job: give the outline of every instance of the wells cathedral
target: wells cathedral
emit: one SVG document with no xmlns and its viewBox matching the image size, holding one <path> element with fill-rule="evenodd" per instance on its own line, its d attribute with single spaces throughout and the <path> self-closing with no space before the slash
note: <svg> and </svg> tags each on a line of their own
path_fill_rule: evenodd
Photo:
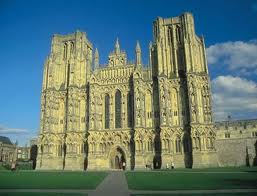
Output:
<svg viewBox="0 0 257 196">
<path fill-rule="evenodd" d="M 195 34 L 194 20 L 191 13 L 185 13 L 178 17 L 166 18 L 158 17 L 153 23 L 153 41 L 149 45 L 149 65 L 142 65 L 140 44 L 135 42 L 135 61 L 130 63 L 117 38 L 113 51 L 108 55 L 108 61 L 106 65 L 99 65 L 99 52 L 88 39 L 85 33 L 78 31 L 68 35 L 53 35 L 50 54 L 45 61 L 41 100 L 41 121 L 38 145 L 37 169 L 77 170 L 104 169 L 120 169 L 123 165 L 128 170 L 143 168 L 147 167 L 160 168 L 173 164 L 177 167 L 204 167 L 217 166 L 217 154 L 215 145 L 216 135 L 213 122 L 210 83 L 205 48 L 204 39 Z"/>
</svg>

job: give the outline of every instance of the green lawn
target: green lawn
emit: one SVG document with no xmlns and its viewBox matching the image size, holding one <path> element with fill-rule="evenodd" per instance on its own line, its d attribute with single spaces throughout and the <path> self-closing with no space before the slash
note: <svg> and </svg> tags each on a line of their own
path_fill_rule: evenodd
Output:
<svg viewBox="0 0 257 196">
<path fill-rule="evenodd" d="M 182 196 L 180 195 L 189 196 L 256 196 L 256 193 L 221 193 L 209 194 L 211 193 L 205 194 L 198 194 L 200 193 L 194 194 L 183 194 L 179 193 L 181 194 L 133 194 L 130 196 L 179 196 L 177 195 Z"/>
<path fill-rule="evenodd" d="M 6 168 L 4 166 L 0 165 L 0 172 L 2 170 L 6 170 Z"/>
<path fill-rule="evenodd" d="M 38 193 L 32 192 L 34 193 L 30 192 L 26 192 L 14 193 L 7 192 L 9 193 L 0 193 L 0 195 L 3 194 L 5 196 L 72 196 L 70 195 L 75 196 L 87 196 L 87 194 L 73 193 L 48 193 L 44 192 Z"/>
<path fill-rule="evenodd" d="M 257 188 L 257 168 L 250 169 L 244 168 L 219 168 L 215 169 L 181 169 L 170 171 L 137 172 L 127 172 L 126 175 L 128 185 L 130 189 L 139 190 L 188 190 L 193 189 L 197 190 L 202 189 L 238 189 Z"/>
<path fill-rule="evenodd" d="M 105 172 L 61 172 L 59 171 L 53 172 L 21 171 L 9 172 L 4 171 L 0 171 L 0 189 L 35 189 L 39 188 L 44 189 L 59 189 L 57 188 L 64 189 L 95 189 L 100 182 L 106 177 L 107 173 Z"/>
<path fill-rule="evenodd" d="M 197 168 L 189 169 L 181 168 L 177 168 L 173 170 L 169 169 L 169 170 L 166 169 L 154 170 L 151 171 L 163 171 L 180 172 L 257 172 L 257 167 L 218 167 L 214 168 Z"/>
</svg>

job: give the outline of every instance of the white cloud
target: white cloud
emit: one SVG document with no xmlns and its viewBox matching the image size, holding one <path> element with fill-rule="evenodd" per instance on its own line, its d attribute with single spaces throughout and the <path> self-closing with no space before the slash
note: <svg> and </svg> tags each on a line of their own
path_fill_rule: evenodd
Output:
<svg viewBox="0 0 257 196">
<path fill-rule="evenodd" d="M 230 70 L 234 70 L 238 71 L 242 74 L 250 74 L 252 73 L 257 74 L 257 40 L 251 40 L 247 42 L 240 41 L 219 43 L 210 46 L 207 49 L 208 64 L 214 64 L 218 66 L 223 65 L 227 65 Z"/>
<path fill-rule="evenodd" d="M 10 138 L 13 143 L 15 143 L 17 140 L 19 146 L 24 146 L 25 144 L 29 144 L 30 139 L 36 137 L 37 137 L 38 134 L 37 131 L 32 131 L 27 129 L 19 128 L 12 128 L 5 126 L 2 124 L 0 124 L 0 135 L 5 136 Z"/>
<path fill-rule="evenodd" d="M 28 130 L 24 129 L 16 128 L 11 128 L 1 125 L 0 126 L 0 134 L 27 134 L 29 133 Z"/>
<path fill-rule="evenodd" d="M 234 77 L 229 75 L 227 76 L 219 76 L 212 81 L 213 95 L 213 105 L 215 120 L 225 120 L 228 115 L 237 118 L 247 118 L 253 114 L 257 114 L 257 83 L 240 77 Z"/>
</svg>

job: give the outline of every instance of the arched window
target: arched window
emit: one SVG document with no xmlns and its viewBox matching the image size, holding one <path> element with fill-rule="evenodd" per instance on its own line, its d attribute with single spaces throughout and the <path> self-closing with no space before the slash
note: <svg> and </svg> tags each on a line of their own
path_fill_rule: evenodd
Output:
<svg viewBox="0 0 257 196">
<path fill-rule="evenodd" d="M 170 94 L 171 107 L 171 111 L 173 111 L 172 113 L 173 117 L 172 115 L 173 121 L 173 125 L 178 125 L 178 119 L 179 121 L 178 113 L 179 107 L 178 92 L 176 88 L 172 88 Z"/>
<path fill-rule="evenodd" d="M 214 148 L 214 141 L 213 143 L 214 139 L 212 137 L 208 137 L 207 140 L 207 146 L 206 144 L 207 148 L 211 149 Z"/>
<path fill-rule="evenodd" d="M 152 111 L 152 101 L 151 92 L 149 91 L 147 91 L 145 95 L 145 105 L 146 115 L 145 113 L 146 117 L 146 126 L 148 127 L 152 127 L 152 119 L 151 115 Z"/>
<path fill-rule="evenodd" d="M 200 136 L 199 138 L 198 136 L 194 138 L 195 147 L 196 149 L 200 149 L 201 143 Z"/>
<path fill-rule="evenodd" d="M 132 118 L 133 120 L 132 115 L 132 106 L 133 108 L 132 101 L 132 96 L 130 91 L 127 95 L 127 121 L 128 127 L 132 127 Z"/>
<path fill-rule="evenodd" d="M 121 93 L 118 89 L 115 94 L 115 128 L 121 128 Z"/>
<path fill-rule="evenodd" d="M 110 105 L 109 107 L 110 103 L 110 98 L 108 94 L 105 96 L 105 129 L 109 129 L 109 109 Z"/>
<path fill-rule="evenodd" d="M 175 140 L 176 144 L 176 153 L 180 153 L 181 151 L 181 139 L 180 138 L 176 138 L 176 142 Z"/>
<path fill-rule="evenodd" d="M 165 144 L 165 148 L 168 152 L 169 148 L 169 140 L 167 138 Z"/>
<path fill-rule="evenodd" d="M 140 144 L 138 140 L 136 142 L 136 151 L 140 151 Z"/>
<path fill-rule="evenodd" d="M 84 147 L 85 147 L 83 143 L 81 145 L 81 151 L 79 152 L 84 153 Z"/>
<path fill-rule="evenodd" d="M 67 43 L 65 43 L 64 46 L 63 55 L 63 59 L 66 59 L 67 57 Z"/>
<path fill-rule="evenodd" d="M 182 40 L 181 37 L 180 27 L 178 25 L 176 28 L 176 32 L 177 42 L 180 43 L 181 43 Z"/>
<path fill-rule="evenodd" d="M 162 139 L 161 146 L 162 144 L 162 150 L 165 151 L 166 142 L 165 139 Z"/>
<path fill-rule="evenodd" d="M 103 143 L 103 152 L 106 152 L 106 147 L 107 147 L 106 143 Z"/>
<path fill-rule="evenodd" d="M 75 43 L 71 42 L 71 44 L 70 48 L 71 46 L 70 51 L 71 56 L 74 50 L 74 44 Z"/>
<path fill-rule="evenodd" d="M 103 146 L 101 142 L 99 145 L 99 150 L 101 154 L 103 151 Z"/>
<path fill-rule="evenodd" d="M 148 141 L 148 151 L 152 151 L 152 143 L 151 139 L 149 140 Z"/>
</svg>

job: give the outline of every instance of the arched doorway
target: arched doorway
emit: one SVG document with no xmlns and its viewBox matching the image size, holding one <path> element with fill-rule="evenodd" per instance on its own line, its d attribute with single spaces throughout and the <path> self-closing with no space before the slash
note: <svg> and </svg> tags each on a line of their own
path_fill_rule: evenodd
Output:
<svg viewBox="0 0 257 196">
<path fill-rule="evenodd" d="M 122 166 L 126 165 L 126 159 L 124 151 L 119 147 L 117 147 L 113 149 L 110 154 L 110 165 L 111 169 L 122 169 Z"/>
</svg>

